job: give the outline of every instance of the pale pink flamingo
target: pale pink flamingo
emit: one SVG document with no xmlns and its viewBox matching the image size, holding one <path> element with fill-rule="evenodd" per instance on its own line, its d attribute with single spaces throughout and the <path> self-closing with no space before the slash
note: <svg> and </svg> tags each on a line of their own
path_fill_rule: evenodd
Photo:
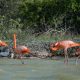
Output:
<svg viewBox="0 0 80 80">
<path fill-rule="evenodd" d="M 50 47 L 50 48 L 52 51 L 56 51 L 62 49 L 64 49 L 65 60 L 64 61 L 66 64 L 68 61 L 68 56 L 67 49 L 73 47 L 80 46 L 80 43 L 77 43 L 71 40 L 62 40 L 64 41 L 59 41 L 51 44 Z"/>
<path fill-rule="evenodd" d="M 5 42 L 0 40 L 0 46 L 5 46 L 5 47 L 9 45 Z"/>
</svg>

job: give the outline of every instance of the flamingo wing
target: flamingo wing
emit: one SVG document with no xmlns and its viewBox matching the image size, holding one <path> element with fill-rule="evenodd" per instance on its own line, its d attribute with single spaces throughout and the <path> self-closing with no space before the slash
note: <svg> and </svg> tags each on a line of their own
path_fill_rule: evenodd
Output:
<svg viewBox="0 0 80 80">
<path fill-rule="evenodd" d="M 16 51 L 16 53 L 20 53 L 25 54 L 30 53 L 29 47 L 28 49 L 26 46 L 17 46 Z"/>
</svg>

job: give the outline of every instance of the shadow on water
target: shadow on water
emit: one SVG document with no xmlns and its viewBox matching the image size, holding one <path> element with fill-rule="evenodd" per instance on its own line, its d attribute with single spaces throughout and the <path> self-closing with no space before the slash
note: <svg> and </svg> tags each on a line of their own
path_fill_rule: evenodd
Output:
<svg viewBox="0 0 80 80">
<path fill-rule="evenodd" d="M 63 63 L 63 59 L 59 60 L 54 60 L 38 59 L 30 59 L 24 60 L 25 64 L 21 64 L 20 60 L 8 59 L 0 59 L 0 80 L 80 80 L 80 64 L 76 65 L 75 64 L 75 59 L 71 59 L 68 61 L 70 61 L 68 65 L 66 65 Z"/>
</svg>

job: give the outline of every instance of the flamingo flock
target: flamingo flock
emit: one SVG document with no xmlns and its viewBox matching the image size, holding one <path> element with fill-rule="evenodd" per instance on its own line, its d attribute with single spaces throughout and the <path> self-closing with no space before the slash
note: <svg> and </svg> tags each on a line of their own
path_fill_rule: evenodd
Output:
<svg viewBox="0 0 80 80">
<path fill-rule="evenodd" d="M 14 34 L 13 37 L 13 48 L 9 50 L 13 50 L 11 51 L 13 52 L 11 56 L 13 59 L 14 55 L 18 55 L 20 59 L 22 59 L 22 58 L 25 54 L 29 54 L 31 52 L 29 48 L 28 48 L 24 45 L 17 45 L 16 42 L 16 34 Z M 0 46 L 4 46 L 5 47 L 9 45 L 5 42 L 0 40 Z M 25 63 L 21 60 L 22 64 L 23 64 Z"/>
<path fill-rule="evenodd" d="M 53 43 L 50 44 L 50 50 L 54 51 L 53 52 L 57 51 L 61 49 L 64 49 L 64 54 L 65 56 L 64 63 L 68 63 L 68 50 L 67 52 L 68 48 L 80 46 L 80 43 L 75 42 L 71 40 L 62 40 L 64 41 L 60 41 Z M 24 45 L 17 45 L 16 42 L 17 42 L 16 39 L 16 34 L 14 34 L 13 37 L 13 48 L 12 49 L 15 55 L 19 55 L 20 59 L 22 59 L 22 58 L 25 54 L 29 54 L 31 52 L 29 48 Z M 76 62 L 77 62 L 80 57 L 80 48 L 76 50 L 76 54 L 78 55 Z M 0 46 L 7 46 L 9 45 L 5 42 L 0 40 Z M 24 62 L 21 63 L 24 64 Z"/>
</svg>

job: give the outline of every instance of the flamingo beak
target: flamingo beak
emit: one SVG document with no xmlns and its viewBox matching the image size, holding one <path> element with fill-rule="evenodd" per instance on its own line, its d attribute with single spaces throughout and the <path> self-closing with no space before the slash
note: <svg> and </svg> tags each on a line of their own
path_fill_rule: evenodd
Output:
<svg viewBox="0 0 80 80">
<path fill-rule="evenodd" d="M 52 51 L 57 51 L 59 49 L 57 48 L 51 48 Z"/>
</svg>

